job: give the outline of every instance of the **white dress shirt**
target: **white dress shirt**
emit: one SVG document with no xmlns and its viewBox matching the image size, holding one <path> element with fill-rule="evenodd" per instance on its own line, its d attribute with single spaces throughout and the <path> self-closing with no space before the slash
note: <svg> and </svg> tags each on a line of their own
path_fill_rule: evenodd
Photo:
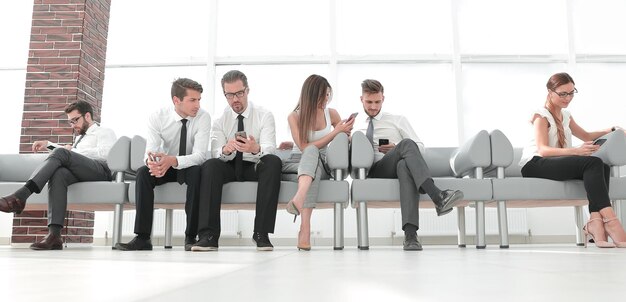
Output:
<svg viewBox="0 0 626 302">
<path fill-rule="evenodd" d="M 243 116 L 244 130 L 248 137 L 253 136 L 256 141 L 260 146 L 260 152 L 256 154 L 248 153 L 243 153 L 243 160 L 257 163 L 262 156 L 269 154 L 274 154 L 276 150 L 276 139 L 275 122 L 273 114 L 264 108 L 249 102 L 247 108 L 241 115 Z M 236 151 L 228 155 L 222 154 L 222 149 L 229 140 L 233 139 L 238 127 L 238 114 L 228 106 L 221 117 L 215 120 L 212 127 L 211 143 L 212 149 L 212 154 L 214 158 L 219 158 L 224 161 L 229 161 L 235 158 Z"/>
<path fill-rule="evenodd" d="M 77 143 L 80 138 L 80 142 L 71 150 L 91 159 L 102 161 L 106 161 L 108 154 L 110 150 L 117 140 L 116 136 L 113 130 L 105 127 L 100 127 L 97 123 L 93 123 L 87 130 L 83 137 L 78 136 L 74 139 Z"/>
<path fill-rule="evenodd" d="M 401 140 L 408 138 L 413 140 L 417 145 L 421 153 L 424 153 L 424 145 L 416 134 L 408 120 L 404 116 L 391 114 L 381 110 L 377 116 L 373 117 L 373 124 L 374 128 L 373 137 L 373 141 L 375 156 L 375 162 L 383 158 L 384 154 L 378 151 L 379 143 L 378 145 L 379 139 L 388 139 L 390 143 L 397 145 Z M 362 117 L 358 117 L 355 121 L 354 131 L 360 131 L 365 134 L 369 125 L 370 117 L 364 114 Z"/>
<path fill-rule="evenodd" d="M 150 115 L 148 125 L 147 152 L 162 152 L 176 157 L 179 165 L 174 169 L 184 169 L 196 165 L 202 164 L 209 156 L 209 150 L 211 117 L 208 112 L 200 109 L 195 117 L 187 116 L 187 133 L 186 156 L 179 156 L 180 138 L 183 118 L 176 112 L 173 106 L 168 106 L 160 109 Z"/>
</svg>

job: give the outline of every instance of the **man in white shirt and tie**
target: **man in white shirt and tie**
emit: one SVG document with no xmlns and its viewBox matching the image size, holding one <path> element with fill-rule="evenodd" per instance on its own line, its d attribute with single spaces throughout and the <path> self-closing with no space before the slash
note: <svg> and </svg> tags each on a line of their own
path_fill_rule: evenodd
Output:
<svg viewBox="0 0 626 302">
<path fill-rule="evenodd" d="M 213 124 L 211 146 L 213 158 L 203 164 L 201 173 L 202 185 L 200 190 L 199 241 L 192 247 L 192 251 L 214 251 L 218 249 L 218 242 L 221 230 L 220 225 L 220 215 L 222 191 L 223 184 L 235 181 L 258 181 L 253 239 L 257 245 L 257 250 L 272 251 L 273 247 L 268 237 L 274 230 L 281 176 L 282 161 L 274 154 L 276 147 L 275 121 L 272 112 L 248 102 L 249 88 L 247 78 L 243 73 L 237 70 L 226 72 L 221 81 L 223 91 L 229 106 Z"/>
<path fill-rule="evenodd" d="M 200 183 L 200 165 L 208 158 L 210 135 L 211 119 L 209 113 L 200 108 L 201 94 L 203 90 L 202 86 L 195 81 L 185 78 L 180 78 L 173 82 L 171 89 L 171 96 L 174 106 L 168 106 L 154 112 L 149 118 L 145 161 L 147 165 L 137 169 L 136 186 L 136 207 L 135 232 L 137 236 L 128 243 L 117 243 L 116 248 L 120 250 L 153 250 L 150 238 L 152 229 L 154 206 L 154 187 L 160 185 L 171 182 L 186 183 L 187 187 L 185 210 L 187 218 L 187 224 L 185 232 L 185 250 L 189 251 L 197 239 L 199 187 Z"/>
<path fill-rule="evenodd" d="M 456 190 L 441 190 L 435 186 L 428 167 L 423 158 L 424 145 L 417 136 L 409 122 L 404 116 L 391 114 L 381 110 L 384 100 L 384 88 L 378 80 L 367 79 L 362 82 L 362 93 L 361 100 L 366 116 L 365 120 L 355 124 L 355 130 L 364 132 L 374 147 L 375 155 L 374 163 L 368 173 L 368 178 L 398 178 L 400 185 L 400 199 L 402 219 L 402 227 L 406 235 L 402 249 L 412 251 L 423 250 L 416 233 L 419 225 L 419 216 L 418 209 L 420 192 L 428 194 L 434 202 L 438 216 L 444 215 L 450 212 L 455 204 L 463 198 L 463 192 Z"/>
<path fill-rule="evenodd" d="M 116 136 L 111 129 L 101 127 L 93 119 L 93 107 L 85 101 L 77 101 L 66 106 L 65 111 L 68 121 L 76 135 L 74 144 L 61 146 L 55 144 L 49 156 L 35 171 L 27 182 L 13 194 L 0 198 L 0 211 L 21 213 L 29 196 L 35 193 L 40 193 L 43 187 L 48 183 L 48 225 L 49 233 L 41 242 L 33 243 L 30 248 L 36 250 L 60 250 L 64 247 L 61 235 L 67 207 L 67 189 L 69 185 L 79 182 L 92 181 L 112 181 L 112 174 L 106 163 L 106 159 L 111 148 L 116 141 Z M 46 140 L 33 142 L 32 148 L 33 152 L 49 150 L 50 142 Z"/>
</svg>

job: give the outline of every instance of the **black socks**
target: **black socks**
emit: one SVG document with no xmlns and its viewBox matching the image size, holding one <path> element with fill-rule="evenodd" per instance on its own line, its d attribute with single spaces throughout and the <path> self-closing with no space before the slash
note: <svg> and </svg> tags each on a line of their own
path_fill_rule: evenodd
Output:
<svg viewBox="0 0 626 302">
<path fill-rule="evenodd" d="M 408 234 L 415 234 L 417 232 L 418 228 L 419 227 L 412 224 L 408 223 L 403 226 L 403 229 L 405 233 L 405 235 Z"/>
<path fill-rule="evenodd" d="M 63 226 L 55 224 L 50 224 L 48 227 L 50 236 L 51 235 L 55 235 L 60 237 L 61 235 L 61 231 L 63 227 Z"/>
<path fill-rule="evenodd" d="M 25 186 L 23 186 L 20 188 L 14 193 L 15 195 L 19 200 L 24 202 L 29 198 L 33 191 L 29 190 L 30 189 Z"/>
<path fill-rule="evenodd" d="M 441 190 L 435 186 L 434 182 L 432 178 L 428 178 L 422 183 L 421 188 L 430 196 L 432 201 L 436 204 L 440 204 L 442 200 L 441 195 Z"/>
</svg>

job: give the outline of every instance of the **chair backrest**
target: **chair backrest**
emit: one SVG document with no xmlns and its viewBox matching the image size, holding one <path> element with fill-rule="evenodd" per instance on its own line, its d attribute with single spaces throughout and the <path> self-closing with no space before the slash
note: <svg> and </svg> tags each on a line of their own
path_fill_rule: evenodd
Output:
<svg viewBox="0 0 626 302">
<path fill-rule="evenodd" d="M 490 137 L 486 130 L 482 130 L 469 139 L 454 152 L 450 158 L 450 164 L 455 176 L 460 177 L 469 176 L 474 178 L 477 167 L 488 168 L 491 164 L 491 156 Z"/>
<path fill-rule="evenodd" d="M 112 147 L 107 157 L 107 164 L 109 168 L 112 172 L 130 172 L 130 160 L 131 138 L 124 136 L 118 138 L 116 142 Z"/>
<path fill-rule="evenodd" d="M 23 182 L 29 179 L 31 175 L 40 164 L 45 160 L 49 153 L 43 153 L 41 154 L 0 154 L 0 181 L 9 182 Z"/>
<path fill-rule="evenodd" d="M 348 176 L 349 160 L 349 140 L 347 134 L 343 133 L 339 133 L 332 141 L 328 146 L 327 151 L 327 164 L 331 170 L 342 170 L 342 175 L 344 179 Z"/>
<path fill-rule="evenodd" d="M 491 162 L 492 166 L 499 167 L 508 167 L 514 163 L 514 154 L 512 145 L 510 141 L 502 131 L 496 129 L 489 133 L 490 138 L 491 152 Z"/>
<path fill-rule="evenodd" d="M 603 162 L 611 166 L 621 166 L 626 165 L 626 134 L 622 130 L 618 130 L 609 133 L 601 137 L 607 140 L 601 146 L 598 151 L 597 151 L 591 155 L 601 158 Z"/>
<path fill-rule="evenodd" d="M 522 177 L 521 170 L 522 167 L 519 164 L 520 159 L 521 159 L 523 148 L 513 148 L 513 157 L 512 162 L 509 166 L 505 168 L 504 173 L 505 173 L 505 177 Z"/>
<path fill-rule="evenodd" d="M 451 147 L 434 147 L 430 148 L 426 148 L 426 149 L 423 155 L 424 159 L 426 162 L 431 173 L 431 177 L 448 177 L 455 176 L 453 171 L 450 165 L 450 159 L 453 155 L 457 148 Z"/>
<path fill-rule="evenodd" d="M 132 139 L 130 153 L 130 167 L 132 171 L 137 171 L 141 167 L 145 165 L 144 157 L 146 152 L 146 146 L 147 142 L 146 139 L 139 135 L 135 135 Z"/>
</svg>

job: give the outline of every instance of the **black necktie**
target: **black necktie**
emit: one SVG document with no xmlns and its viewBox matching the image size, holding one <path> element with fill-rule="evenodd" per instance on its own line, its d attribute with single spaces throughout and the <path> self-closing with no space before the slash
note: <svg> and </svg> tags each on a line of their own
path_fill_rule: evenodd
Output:
<svg viewBox="0 0 626 302">
<path fill-rule="evenodd" d="M 243 153 L 238 151 L 237 150 L 235 157 L 235 174 L 237 181 L 243 181 Z M 238 126 L 237 131 L 244 131 L 244 126 L 243 122 L 244 116 L 240 115 L 239 114 L 237 118 L 238 120 Z"/>
<path fill-rule="evenodd" d="M 368 127 L 366 131 L 366 136 L 372 145 L 374 144 L 373 139 L 374 126 L 373 125 L 373 119 L 374 118 L 370 117 Z"/>
<path fill-rule="evenodd" d="M 84 137 L 84 134 L 82 134 L 76 141 L 73 146 L 73 148 L 76 148 L 77 146 L 81 141 Z"/>
<path fill-rule="evenodd" d="M 186 124 L 188 120 L 186 119 L 181 119 L 182 126 L 181 129 L 180 137 L 179 152 L 178 156 L 182 156 L 186 155 L 187 133 L 187 129 Z M 177 182 L 182 185 L 185 181 L 185 170 L 183 169 L 178 169 L 177 174 Z"/>
</svg>

